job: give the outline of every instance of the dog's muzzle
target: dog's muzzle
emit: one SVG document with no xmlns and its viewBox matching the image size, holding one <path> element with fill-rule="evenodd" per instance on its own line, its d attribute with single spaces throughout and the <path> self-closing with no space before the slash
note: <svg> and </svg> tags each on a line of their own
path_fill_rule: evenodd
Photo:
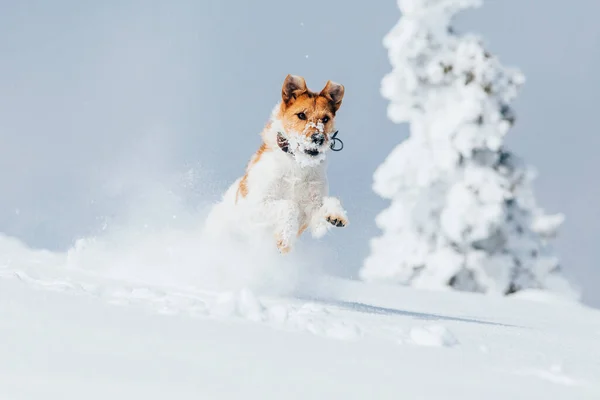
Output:
<svg viewBox="0 0 600 400">
<path fill-rule="evenodd" d="M 326 139 L 326 136 L 322 133 L 319 132 L 317 133 L 312 134 L 310 138 L 312 143 L 319 147 L 323 145 Z M 305 154 L 312 156 L 316 156 L 320 154 L 320 152 L 317 147 L 313 149 L 309 148 L 304 150 Z"/>
<path fill-rule="evenodd" d="M 322 133 L 316 133 L 312 135 L 311 134 L 311 138 L 312 142 L 318 146 L 322 146 L 325 141 L 325 135 Z"/>
</svg>

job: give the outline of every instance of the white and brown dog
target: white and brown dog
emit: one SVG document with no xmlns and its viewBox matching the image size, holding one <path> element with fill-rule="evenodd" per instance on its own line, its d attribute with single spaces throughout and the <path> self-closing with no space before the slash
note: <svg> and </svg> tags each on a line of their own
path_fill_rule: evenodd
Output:
<svg viewBox="0 0 600 400">
<path fill-rule="evenodd" d="M 348 218 L 339 200 L 328 196 L 328 186 L 326 174 L 326 155 L 331 145 L 336 113 L 341 105 L 345 90 L 342 85 L 329 81 L 318 94 L 308 89 L 303 77 L 288 75 L 283 83 L 281 100 L 273 109 L 270 119 L 261 134 L 263 142 L 248 164 L 245 175 L 237 179 L 229 188 L 218 206 L 223 207 L 230 218 L 233 211 L 235 223 L 241 223 L 240 218 L 250 220 L 252 224 L 266 228 L 269 235 L 273 235 L 276 245 L 281 253 L 288 253 L 292 248 L 295 241 L 306 229 L 310 229 L 313 237 L 321 237 L 332 227 L 343 227 L 348 225 Z M 213 223 L 225 223 L 221 220 Z"/>
</svg>

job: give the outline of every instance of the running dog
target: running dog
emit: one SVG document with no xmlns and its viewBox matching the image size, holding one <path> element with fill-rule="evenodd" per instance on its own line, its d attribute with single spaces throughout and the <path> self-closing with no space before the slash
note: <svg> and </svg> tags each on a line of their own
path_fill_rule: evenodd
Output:
<svg viewBox="0 0 600 400">
<path fill-rule="evenodd" d="M 314 238 L 321 238 L 331 227 L 345 227 L 350 222 L 339 199 L 329 196 L 326 172 L 326 159 L 335 129 L 335 116 L 341 105 L 344 94 L 344 85 L 329 81 L 319 93 L 308 90 L 304 77 L 288 75 L 282 86 L 281 99 L 273 109 L 269 120 L 261 133 L 262 143 L 248 164 L 244 175 L 236 180 L 224 194 L 221 205 L 234 212 L 237 218 L 246 218 L 268 229 L 280 253 L 284 254 L 291 251 L 296 240 L 308 228 Z"/>
</svg>

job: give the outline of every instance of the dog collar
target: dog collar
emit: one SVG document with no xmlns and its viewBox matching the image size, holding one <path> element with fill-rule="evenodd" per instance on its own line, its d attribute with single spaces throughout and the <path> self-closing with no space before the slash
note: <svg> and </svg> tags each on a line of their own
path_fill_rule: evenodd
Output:
<svg viewBox="0 0 600 400">
<path fill-rule="evenodd" d="M 293 155 L 289 148 L 289 142 L 280 131 L 277 134 L 277 143 L 280 149 L 285 153 L 289 153 L 289 154 Z"/>
<path fill-rule="evenodd" d="M 345 147 L 341 139 L 337 138 L 339 131 L 335 131 L 331 137 L 331 142 L 330 149 L 337 152 L 342 150 Z M 280 149 L 284 152 L 293 155 L 289 148 L 289 142 L 281 132 L 277 132 L 277 143 Z M 339 143 L 340 147 L 336 147 L 336 143 Z"/>
</svg>

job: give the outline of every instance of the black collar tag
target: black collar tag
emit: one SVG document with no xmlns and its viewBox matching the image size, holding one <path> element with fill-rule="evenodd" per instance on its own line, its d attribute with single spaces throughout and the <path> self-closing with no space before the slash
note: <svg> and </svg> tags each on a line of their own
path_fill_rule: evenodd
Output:
<svg viewBox="0 0 600 400">
<path fill-rule="evenodd" d="M 341 139 L 337 138 L 337 135 L 339 131 L 335 131 L 331 138 L 332 141 L 331 142 L 330 148 L 331 150 L 336 152 L 341 151 L 344 147 L 344 145 Z M 339 143 L 338 147 L 337 145 L 336 147 L 336 143 Z"/>
</svg>

